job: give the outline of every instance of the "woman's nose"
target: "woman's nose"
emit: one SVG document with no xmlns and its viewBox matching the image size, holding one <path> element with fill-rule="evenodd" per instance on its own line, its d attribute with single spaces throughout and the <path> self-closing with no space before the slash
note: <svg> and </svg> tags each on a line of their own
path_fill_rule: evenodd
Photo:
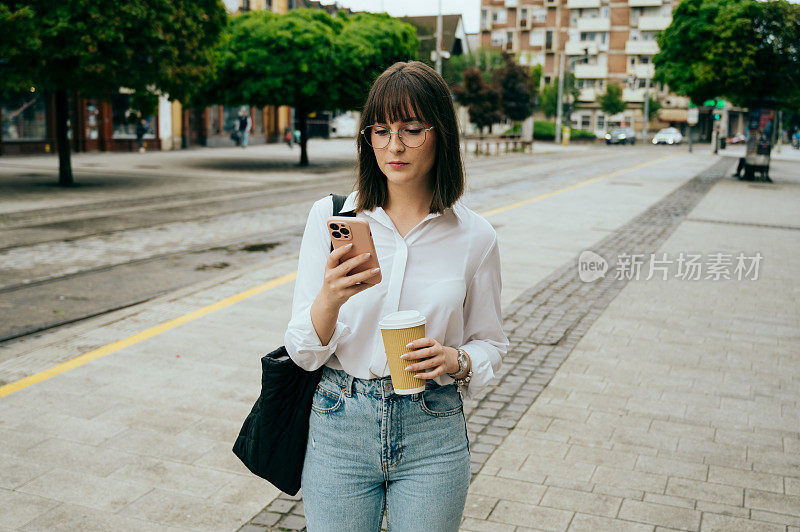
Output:
<svg viewBox="0 0 800 532">
<path fill-rule="evenodd" d="M 399 131 L 391 134 L 388 149 L 393 152 L 402 151 L 405 149 L 405 145 L 401 142 Z"/>
</svg>

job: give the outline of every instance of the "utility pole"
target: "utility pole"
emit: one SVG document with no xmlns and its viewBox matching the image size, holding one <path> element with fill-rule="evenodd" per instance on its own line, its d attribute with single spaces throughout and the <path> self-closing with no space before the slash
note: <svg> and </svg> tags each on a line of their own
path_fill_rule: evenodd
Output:
<svg viewBox="0 0 800 532">
<path fill-rule="evenodd" d="M 562 115 L 562 106 L 564 78 L 565 64 L 565 51 L 562 51 L 559 66 L 559 77 L 557 97 L 557 107 L 555 133 L 555 143 L 560 145 L 561 141 Z"/>
<path fill-rule="evenodd" d="M 648 129 L 649 115 L 649 95 L 650 79 L 648 76 L 645 80 L 646 84 L 645 83 L 644 106 L 643 105 L 644 113 L 643 128 L 642 137 L 642 142 L 645 143 L 647 142 Z"/>
<path fill-rule="evenodd" d="M 438 5 L 438 12 L 436 22 L 437 26 L 436 33 L 436 44 L 435 51 L 436 55 L 435 64 L 435 71 L 441 75 L 442 71 L 442 64 L 441 51 L 443 25 L 442 18 L 442 0 L 439 0 Z"/>
</svg>

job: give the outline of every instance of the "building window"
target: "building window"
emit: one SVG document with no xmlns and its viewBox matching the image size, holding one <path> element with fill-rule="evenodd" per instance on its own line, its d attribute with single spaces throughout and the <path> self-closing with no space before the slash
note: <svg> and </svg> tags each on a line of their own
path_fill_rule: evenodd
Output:
<svg viewBox="0 0 800 532">
<path fill-rule="evenodd" d="M 119 92 L 111 96 L 112 112 L 113 138 L 118 139 L 131 139 L 136 138 L 136 133 L 137 123 L 143 118 L 146 122 L 147 130 L 143 138 L 155 138 L 155 130 L 156 122 L 155 115 L 142 115 L 139 110 L 133 108 L 131 94 Z M 87 131 L 87 137 L 91 138 L 91 131 Z M 87 114 L 92 110 L 87 105 Z"/>
<path fill-rule="evenodd" d="M 551 80 L 550 76 L 544 76 L 544 83 L 545 85 L 549 84 Z"/>
<path fill-rule="evenodd" d="M 547 9 L 533 9 L 531 14 L 533 22 L 542 23 L 546 23 L 547 13 Z"/>
<path fill-rule="evenodd" d="M 520 11 L 520 17 L 522 20 L 526 20 L 528 15 L 528 11 L 526 8 L 522 8 Z"/>
<path fill-rule="evenodd" d="M 551 50 L 553 46 L 553 32 L 548 30 L 545 35 L 545 49 L 547 50 Z"/>
<path fill-rule="evenodd" d="M 596 125 L 596 129 L 599 130 L 604 130 L 605 128 L 605 119 L 604 115 L 600 114 L 598 114 L 596 118 L 597 123 Z"/>
<path fill-rule="evenodd" d="M 635 41 L 639 40 L 640 36 L 639 30 L 637 29 L 631 29 L 630 32 L 629 36 L 630 40 Z"/>
<path fill-rule="evenodd" d="M 601 18 L 609 18 L 609 7 L 607 6 L 605 6 L 601 8 Z"/>
<path fill-rule="evenodd" d="M 2 135 L 3 141 L 43 140 L 46 136 L 46 106 L 43 94 L 37 91 L 21 98 L 2 101 Z"/>
<path fill-rule="evenodd" d="M 545 42 L 545 32 L 541 30 L 535 30 L 530 33 L 529 42 L 530 46 L 544 46 Z"/>
<path fill-rule="evenodd" d="M 580 40 L 583 41 L 595 41 L 596 34 L 593 32 L 582 32 L 580 35 Z"/>
<path fill-rule="evenodd" d="M 482 10 L 481 11 L 481 27 L 484 28 L 488 26 L 488 11 L 484 9 Z"/>
<path fill-rule="evenodd" d="M 607 40 L 607 33 L 605 32 L 601 32 L 600 34 L 599 32 L 600 39 L 600 43 L 602 44 L 606 44 Z"/>
<path fill-rule="evenodd" d="M 506 10 L 497 10 L 493 11 L 493 23 L 500 24 L 506 24 L 507 20 L 507 15 Z"/>
<path fill-rule="evenodd" d="M 493 31 L 491 35 L 492 35 L 491 42 L 492 46 L 503 46 L 505 43 L 505 32 L 501 31 Z"/>
<path fill-rule="evenodd" d="M 580 125 L 581 129 L 588 130 L 590 129 L 591 125 L 591 116 L 589 115 L 582 115 Z"/>
</svg>

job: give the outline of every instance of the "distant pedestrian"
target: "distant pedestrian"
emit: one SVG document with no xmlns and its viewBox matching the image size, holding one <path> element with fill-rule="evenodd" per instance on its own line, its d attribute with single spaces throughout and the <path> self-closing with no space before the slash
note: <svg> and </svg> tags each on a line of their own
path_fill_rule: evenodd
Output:
<svg viewBox="0 0 800 532">
<path fill-rule="evenodd" d="M 149 128 L 146 119 L 143 118 L 138 121 L 135 132 L 137 140 L 138 148 L 140 153 L 145 153 L 144 140 L 144 135 L 148 132 Z"/>
<path fill-rule="evenodd" d="M 284 133 L 284 140 L 287 144 L 289 148 L 292 148 L 294 144 L 294 137 L 292 132 L 290 128 L 285 128 Z"/>
<path fill-rule="evenodd" d="M 249 114 L 246 108 L 242 108 L 239 113 L 238 121 L 237 126 L 237 130 L 239 134 L 240 140 L 240 144 L 242 148 L 246 148 L 248 144 L 248 136 L 250 131 L 252 127 L 252 122 Z"/>
</svg>

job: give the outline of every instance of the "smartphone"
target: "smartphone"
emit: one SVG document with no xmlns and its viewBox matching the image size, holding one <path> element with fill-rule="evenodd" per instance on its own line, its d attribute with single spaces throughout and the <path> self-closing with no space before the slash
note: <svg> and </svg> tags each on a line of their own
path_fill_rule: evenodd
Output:
<svg viewBox="0 0 800 532">
<path fill-rule="evenodd" d="M 349 275 L 358 273 L 379 267 L 377 256 L 369 224 L 366 220 L 353 217 L 334 216 L 328 219 L 327 225 L 333 247 L 337 249 L 348 244 L 353 243 L 352 248 L 340 259 L 340 263 L 367 252 L 371 253 L 370 257 L 363 263 L 350 270 Z M 379 272 L 364 282 L 373 285 L 378 284 L 382 279 L 381 272 Z"/>
</svg>

